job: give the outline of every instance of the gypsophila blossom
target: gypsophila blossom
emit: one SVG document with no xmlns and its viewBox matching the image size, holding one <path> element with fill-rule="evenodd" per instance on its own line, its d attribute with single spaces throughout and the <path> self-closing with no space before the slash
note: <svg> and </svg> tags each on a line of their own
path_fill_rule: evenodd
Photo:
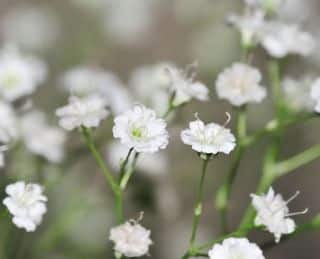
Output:
<svg viewBox="0 0 320 259">
<path fill-rule="evenodd" d="M 248 239 L 244 238 L 227 238 L 221 243 L 223 244 L 215 244 L 212 249 L 208 252 L 209 259 L 265 259 L 265 258 L 262 251 L 256 244 L 252 243 L 249 242 Z"/>
<path fill-rule="evenodd" d="M 241 106 L 248 103 L 258 103 L 262 101 L 266 96 L 266 89 L 262 86 L 260 84 L 262 77 L 260 71 L 257 69 L 248 65 L 241 63 L 234 63 L 232 66 L 226 69 L 221 73 L 219 75 L 216 82 L 216 91 L 219 98 L 228 100 L 232 105 L 237 106 Z"/>
<path fill-rule="evenodd" d="M 125 145 L 130 148 L 134 148 L 138 152 L 153 153 L 165 148 L 168 144 L 168 140 L 169 136 L 166 127 L 166 122 L 162 119 L 156 117 L 156 113 L 152 110 L 142 105 L 135 105 L 134 108 L 118 116 L 114 119 L 113 136 L 120 139 L 121 143 Z"/>
<path fill-rule="evenodd" d="M 31 232 L 35 231 L 36 227 L 41 223 L 43 216 L 47 211 L 45 202 L 47 201 L 47 197 L 43 195 L 43 191 L 42 187 L 38 184 L 21 182 L 17 182 L 6 187 L 6 192 L 8 196 L 3 200 L 3 204 L 5 205 L 13 217 L 12 222 L 19 228 L 24 228 L 27 232 Z"/>
<path fill-rule="evenodd" d="M 116 75 L 111 72 L 102 70 L 102 69 L 83 66 L 79 66 L 69 70 L 62 76 L 61 81 L 63 86 L 72 96 L 76 96 L 80 98 L 84 98 L 93 95 L 98 95 L 102 97 L 110 108 L 113 114 L 118 114 L 126 110 L 130 107 L 132 102 L 127 91 L 124 86 L 121 82 Z"/>
<path fill-rule="evenodd" d="M 18 128 L 16 115 L 13 109 L 10 104 L 0 101 L 0 142 L 3 143 L 7 143 L 17 138 L 19 134 L 18 133 Z"/>
<path fill-rule="evenodd" d="M 310 96 L 315 103 L 314 108 L 314 110 L 318 113 L 320 113 L 320 78 L 316 79 L 318 80 L 315 80 L 311 87 L 311 91 Z"/>
<path fill-rule="evenodd" d="M 106 107 L 106 103 L 101 97 L 92 95 L 85 98 L 81 98 L 73 96 L 69 98 L 69 104 L 56 110 L 56 114 L 59 118 L 59 123 L 61 127 L 67 130 L 72 130 L 78 127 L 82 126 L 90 128 L 93 127 L 98 127 L 101 121 L 107 117 L 109 113 Z"/>
<path fill-rule="evenodd" d="M 293 213 L 289 214 L 288 203 L 291 202 L 300 193 L 298 192 L 287 201 L 284 200 L 281 194 L 276 194 L 271 186 L 269 190 L 266 194 L 259 195 L 251 194 L 253 207 L 256 209 L 257 213 L 255 220 L 255 226 L 265 226 L 269 232 L 273 234 L 277 243 L 279 242 L 282 235 L 287 234 L 293 233 L 296 227 L 294 220 L 290 218 L 290 216 L 307 213 L 307 209 L 301 212 Z"/>
<path fill-rule="evenodd" d="M 275 21 L 271 21 L 264 24 L 260 34 L 260 40 L 261 44 L 266 50 L 270 56 L 277 58 L 282 58 L 290 54 L 306 56 L 310 55 L 315 48 L 315 42 L 314 38 L 311 34 L 307 32 L 301 31 L 297 25 L 293 24 L 290 25 Z"/>
<path fill-rule="evenodd" d="M 170 84 L 169 89 L 174 96 L 173 100 L 172 102 L 174 106 L 178 106 L 182 104 L 186 103 L 194 99 L 201 101 L 207 101 L 209 98 L 209 91 L 207 87 L 202 83 L 194 80 L 195 74 L 192 70 L 194 65 L 190 65 L 190 67 L 186 69 L 186 71 L 181 70 L 174 67 L 168 67 L 168 72 L 170 76 Z"/>
<path fill-rule="evenodd" d="M 21 97 L 29 95 L 34 92 L 37 87 L 43 82 L 46 77 L 47 71 L 46 65 L 41 61 L 35 57 L 27 56 L 22 55 L 14 46 L 7 46 L 0 52 L 0 94 L 5 100 L 10 101 L 14 101 Z"/>
<path fill-rule="evenodd" d="M 128 221 L 123 224 L 118 226 L 111 229 L 109 239 L 114 242 L 115 246 L 114 247 L 115 252 L 128 257 L 139 257 L 148 254 L 149 250 L 149 246 L 152 244 L 152 240 L 150 238 L 150 230 L 146 229 L 135 221 Z"/>
<path fill-rule="evenodd" d="M 24 143 L 29 151 L 37 155 L 41 156 L 45 158 L 49 161 L 55 163 L 61 162 L 63 158 L 64 154 L 64 146 L 66 139 L 66 134 L 62 129 L 48 125 L 46 121 L 45 114 L 39 111 L 33 111 L 28 113 L 21 118 L 21 132 L 23 139 Z"/>
<path fill-rule="evenodd" d="M 287 77 L 283 80 L 282 84 L 284 92 L 284 97 L 288 106 L 293 110 L 298 112 L 301 111 L 307 111 L 309 112 L 313 110 L 315 106 L 316 102 L 312 99 L 310 94 L 312 85 L 313 85 L 314 81 L 311 76 L 304 76 L 304 77 L 297 79 Z"/>
<path fill-rule="evenodd" d="M 204 124 L 200 119 L 198 119 L 189 123 L 189 128 L 182 131 L 181 134 L 181 138 L 184 144 L 191 145 L 192 149 L 200 153 L 208 154 L 212 154 L 223 153 L 228 154 L 234 149 L 236 140 L 234 136 L 229 129 L 225 128 L 225 127 L 215 123 Z"/>
</svg>

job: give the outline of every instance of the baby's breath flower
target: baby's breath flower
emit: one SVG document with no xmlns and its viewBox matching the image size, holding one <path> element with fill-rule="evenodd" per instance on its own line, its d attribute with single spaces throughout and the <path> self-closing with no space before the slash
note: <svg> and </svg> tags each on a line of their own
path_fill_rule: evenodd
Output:
<svg viewBox="0 0 320 259">
<path fill-rule="evenodd" d="M 212 154 L 223 153 L 228 154 L 234 149 L 235 145 L 235 139 L 234 135 L 230 131 L 230 129 L 225 128 L 225 127 L 215 123 L 204 124 L 200 119 L 198 119 L 189 123 L 189 128 L 182 131 L 181 134 L 181 138 L 184 143 L 192 146 L 192 149 L 200 153 L 207 154 Z"/>
<path fill-rule="evenodd" d="M 307 209 L 301 212 L 293 213 L 289 213 L 288 204 L 290 202 L 300 193 L 298 192 L 287 201 L 284 200 L 281 194 L 275 194 L 275 193 L 271 186 L 267 194 L 259 195 L 251 194 L 253 207 L 257 210 L 257 215 L 255 221 L 255 225 L 260 226 L 262 225 L 266 227 L 269 232 L 275 236 L 275 241 L 279 242 L 282 235 L 287 234 L 293 233 L 296 227 L 294 220 L 290 218 L 290 216 L 307 213 Z"/>
<path fill-rule="evenodd" d="M 45 64 L 41 61 L 33 57 L 28 56 L 24 56 L 16 49 L 12 46 L 8 46 L 4 48 L 0 54 L 0 94 L 5 100 L 10 101 L 14 101 L 22 97 L 30 94 L 34 92 L 37 87 L 43 82 L 45 78 L 47 73 L 47 69 Z"/>
<path fill-rule="evenodd" d="M 102 120 L 107 117 L 109 113 L 106 109 L 106 104 L 101 97 L 93 95 L 85 98 L 80 98 L 73 96 L 69 98 L 69 104 L 56 110 L 56 115 L 60 118 L 59 123 L 61 127 L 67 130 L 72 130 L 78 127 L 83 126 L 90 128 L 93 127 L 98 127 L 101 121 Z"/>
<path fill-rule="evenodd" d="M 7 207 L 9 211 L 13 216 L 12 222 L 19 228 L 24 228 L 27 232 L 31 232 L 35 231 L 36 227 L 41 223 L 43 215 L 47 212 L 45 201 L 47 201 L 47 197 L 42 194 L 43 190 L 41 186 L 37 184 L 31 183 L 27 184 L 24 182 L 17 182 L 6 187 L 6 193 L 9 195 L 3 200 L 3 204 Z"/>
<path fill-rule="evenodd" d="M 275 21 L 270 21 L 272 22 L 265 23 L 261 31 L 260 38 L 261 45 L 265 48 L 269 55 L 276 58 L 282 58 L 290 54 L 300 55 L 307 56 L 311 54 L 315 47 L 315 42 L 314 38 L 311 34 L 307 32 L 301 31 L 297 25 L 290 25 Z"/>
<path fill-rule="evenodd" d="M 156 117 L 156 114 L 153 110 L 149 109 L 142 105 L 136 105 L 133 109 L 126 112 L 118 116 L 114 120 L 115 124 L 113 128 L 113 136 L 120 139 L 121 143 L 125 145 L 130 148 L 134 148 L 138 152 L 153 153 L 159 151 L 159 149 L 165 149 L 168 144 L 168 140 L 169 136 L 166 127 L 166 122 L 162 119 Z"/>
<path fill-rule="evenodd" d="M 252 243 L 249 242 L 248 239 L 244 238 L 229 238 L 224 240 L 222 244 L 218 244 L 214 245 L 212 249 L 209 251 L 208 256 L 209 254 L 209 259 L 233 259 L 237 258 L 246 259 L 263 259 L 265 258 L 262 251 L 256 244 Z"/>
<path fill-rule="evenodd" d="M 5 143 L 7 143 L 17 138 L 18 136 L 18 130 L 17 119 L 14 111 L 10 104 L 0 101 L 0 142 Z"/>
<path fill-rule="evenodd" d="M 198 81 L 194 81 L 195 74 L 192 70 L 190 75 L 187 73 L 191 71 L 183 71 L 178 69 L 174 67 L 169 67 L 168 72 L 170 76 L 170 90 L 174 96 L 173 101 L 172 100 L 174 106 L 178 106 L 182 104 L 186 103 L 192 100 L 192 99 L 196 99 L 202 101 L 207 101 L 209 98 L 209 91 L 207 87 L 202 83 Z M 189 67 L 192 68 L 192 65 Z"/>
<path fill-rule="evenodd" d="M 260 71 L 255 68 L 242 63 L 234 63 L 231 67 L 224 70 L 218 77 L 216 84 L 216 88 L 217 94 L 219 98 L 228 100 L 232 105 L 237 106 L 241 106 L 245 104 L 254 102 L 257 103 L 261 102 L 266 96 L 266 91 L 264 87 L 259 84 L 262 78 Z"/>
<path fill-rule="evenodd" d="M 21 128 L 23 139 L 27 148 L 33 153 L 37 155 L 42 156 L 51 162 L 56 163 L 61 161 L 64 155 L 64 146 L 66 139 L 65 133 L 62 129 L 55 127 L 49 126 L 46 121 L 45 114 L 39 111 L 32 111 L 22 117 L 21 122 Z"/>
<path fill-rule="evenodd" d="M 109 239 L 114 242 L 115 246 L 114 248 L 115 252 L 128 257 L 139 257 L 148 254 L 149 250 L 149 246 L 152 244 L 152 240 L 150 238 L 150 230 L 146 229 L 135 221 L 128 221 L 123 224 L 118 226 L 111 229 Z"/>
</svg>

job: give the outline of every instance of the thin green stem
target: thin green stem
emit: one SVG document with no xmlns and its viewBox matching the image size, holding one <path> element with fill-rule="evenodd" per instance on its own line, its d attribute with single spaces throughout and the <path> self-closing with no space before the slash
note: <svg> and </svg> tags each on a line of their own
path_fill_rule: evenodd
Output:
<svg viewBox="0 0 320 259">
<path fill-rule="evenodd" d="M 127 164 L 128 164 L 130 157 L 134 149 L 135 148 L 130 148 L 126 156 L 125 160 L 121 163 L 120 172 L 120 182 L 123 177 L 125 173 Z"/>
<path fill-rule="evenodd" d="M 129 167 L 125 172 L 123 176 L 120 181 L 120 188 L 122 191 L 126 189 L 126 187 L 134 171 L 138 157 L 139 157 L 139 153 L 135 152 L 133 160 Z"/>
</svg>

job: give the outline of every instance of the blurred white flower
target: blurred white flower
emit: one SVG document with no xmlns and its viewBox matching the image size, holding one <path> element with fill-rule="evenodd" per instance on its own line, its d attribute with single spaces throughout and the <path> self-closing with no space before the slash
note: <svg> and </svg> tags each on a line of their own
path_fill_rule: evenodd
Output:
<svg viewBox="0 0 320 259">
<path fill-rule="evenodd" d="M 0 142 L 5 143 L 7 143 L 17 138 L 19 134 L 18 135 L 18 130 L 17 119 L 14 111 L 10 104 L 8 104 L 2 101 L 0 101 Z"/>
<path fill-rule="evenodd" d="M 296 227 L 294 220 L 288 217 L 295 215 L 303 214 L 307 212 L 307 209 L 301 212 L 293 213 L 289 213 L 288 205 L 292 200 L 296 198 L 299 193 L 299 191 L 286 202 L 280 194 L 275 194 L 275 193 L 271 186 L 267 194 L 259 195 L 251 194 L 253 207 L 256 209 L 257 213 L 255 220 L 255 225 L 260 226 L 262 225 L 266 227 L 269 232 L 273 234 L 277 243 L 279 242 L 282 235 L 287 234 L 293 233 Z"/>
<path fill-rule="evenodd" d="M 266 89 L 262 86 L 260 84 L 262 78 L 261 74 L 259 70 L 255 68 L 242 63 L 234 63 L 232 66 L 226 69 L 221 73 L 219 75 L 216 82 L 216 88 L 217 94 L 219 98 L 228 100 L 232 105 L 236 106 L 240 106 L 249 103 L 258 103 L 262 101 L 266 96 Z"/>
<path fill-rule="evenodd" d="M 228 238 L 224 240 L 222 244 L 215 244 L 208 254 L 209 255 L 209 259 L 234 259 L 238 258 L 245 259 L 265 259 L 265 258 L 262 251 L 256 244 L 252 243 L 250 243 L 248 239 L 244 238 Z"/>
<path fill-rule="evenodd" d="M 136 105 L 133 109 L 126 112 L 118 116 L 114 120 L 115 124 L 113 128 L 113 136 L 120 139 L 121 143 L 125 145 L 129 148 L 134 148 L 138 152 L 149 153 L 153 153 L 158 151 L 161 149 L 165 149 L 168 144 L 168 140 L 169 136 L 166 127 L 166 122 L 162 119 L 156 117 L 156 114 L 153 110 L 149 109 L 142 105 Z"/>
<path fill-rule="evenodd" d="M 60 28 L 58 20 L 52 12 L 47 9 L 31 6 L 25 6 L 14 9 L 8 13 L 1 19 L 0 28 L 0 34 L 2 34 L 2 38 L 7 42 L 12 42 L 16 44 L 21 47 L 32 50 L 40 50 L 49 48 L 53 46 L 57 39 L 59 35 Z"/>
<path fill-rule="evenodd" d="M 181 138 L 184 143 L 192 146 L 192 149 L 198 152 L 206 154 L 216 154 L 221 152 L 227 154 L 228 154 L 234 149 L 236 140 L 234 136 L 230 131 L 230 129 L 225 128 L 225 127 L 215 123 L 204 124 L 200 119 L 195 120 L 189 123 L 189 128 L 181 132 Z"/>
<path fill-rule="evenodd" d="M 14 46 L 7 46 L 0 52 L 0 94 L 5 100 L 9 101 L 13 101 L 24 96 L 29 95 L 34 92 L 37 87 L 45 80 L 47 72 L 47 68 L 45 64 L 37 58 L 29 56 L 25 56 L 20 53 Z"/>
<path fill-rule="evenodd" d="M 186 69 L 186 71 L 181 70 L 174 67 L 169 67 L 168 70 L 170 77 L 171 82 L 169 87 L 171 91 L 174 95 L 173 104 L 174 106 L 178 106 L 187 102 L 191 101 L 192 99 L 196 99 L 202 101 L 207 101 L 209 98 L 209 91 L 207 87 L 202 83 L 198 81 L 194 81 L 195 74 L 194 71 L 187 71 L 194 68 L 190 64 L 190 67 Z"/>
<path fill-rule="evenodd" d="M 275 21 L 265 23 L 261 31 L 260 39 L 261 45 L 265 48 L 269 55 L 276 58 L 282 58 L 290 54 L 306 56 L 310 55 L 315 48 L 315 39 L 310 33 L 306 32 L 300 30 L 298 26 L 294 24 L 290 25 Z"/>
<path fill-rule="evenodd" d="M 299 79 L 295 79 L 287 77 L 283 80 L 282 84 L 284 92 L 284 96 L 287 104 L 289 107 L 295 111 L 311 111 L 314 109 L 315 105 L 315 100 L 312 99 L 310 95 L 312 85 L 314 81 L 310 76 L 306 76 Z"/>
<path fill-rule="evenodd" d="M 230 15 L 228 18 L 228 22 L 240 31 L 242 44 L 245 47 L 250 47 L 258 43 L 260 31 L 265 21 L 264 20 L 264 13 L 259 10 L 255 11 L 246 12 L 245 15 L 241 16 L 234 14 Z"/>
<path fill-rule="evenodd" d="M 150 175 L 162 175 L 167 173 L 167 165 L 168 163 L 166 155 L 162 152 L 158 152 L 157 154 L 143 154 L 143 156 L 140 156 L 138 161 L 136 165 L 137 171 Z M 118 142 L 115 141 L 108 144 L 106 148 L 106 154 L 109 164 L 113 170 L 119 172 L 121 160 L 123 162 L 128 152 L 128 147 Z"/>
<path fill-rule="evenodd" d="M 66 139 L 66 135 L 64 131 L 59 128 L 55 127 L 49 126 L 46 121 L 45 114 L 39 111 L 32 111 L 25 115 L 21 119 L 21 130 L 24 142 L 29 151 L 37 155 L 41 156 L 45 158 L 49 161 L 55 163 L 61 162 L 63 158 L 64 154 L 64 146 Z"/>
<path fill-rule="evenodd" d="M 56 110 L 56 114 L 59 118 L 59 123 L 61 127 L 67 130 L 72 130 L 78 127 L 83 126 L 90 128 L 93 127 L 98 127 L 101 121 L 108 116 L 109 112 L 106 108 L 106 103 L 101 97 L 92 95 L 85 98 L 79 98 L 72 95 L 69 99 L 69 104 Z"/>
<path fill-rule="evenodd" d="M 31 232 L 35 231 L 36 227 L 41 223 L 43 215 L 47 212 L 45 201 L 47 201 L 47 197 L 43 195 L 43 190 L 40 185 L 31 183 L 27 184 L 23 182 L 17 182 L 6 187 L 6 193 L 9 195 L 3 200 L 3 204 L 7 207 L 9 211 L 13 216 L 12 222 L 19 228 L 24 228 L 27 232 Z"/>
<path fill-rule="evenodd" d="M 168 91 L 171 81 L 170 74 L 169 76 L 168 70 L 170 67 L 174 67 L 174 64 L 163 62 L 153 65 L 140 67 L 133 71 L 130 80 L 130 84 L 134 91 L 136 97 L 139 101 L 145 105 L 147 105 L 156 111 L 157 114 L 161 115 L 165 113 L 169 106 L 169 91 Z"/>
<path fill-rule="evenodd" d="M 114 114 L 118 114 L 128 109 L 131 105 L 131 101 L 128 93 L 124 86 L 117 77 L 117 76 L 110 72 L 95 68 L 88 67 L 84 66 L 78 66 L 68 71 L 62 76 L 61 80 L 64 87 L 70 94 L 81 98 L 83 97 L 87 97 L 91 95 L 100 95 L 104 99 L 111 110 Z"/>
<path fill-rule="evenodd" d="M 152 240 L 150 238 L 150 230 L 145 229 L 145 228 L 136 222 L 130 221 L 118 226 L 111 229 L 109 239 L 115 243 L 114 251 L 118 253 L 127 257 L 139 257 L 148 254 L 149 250 L 149 246 L 152 244 Z"/>
<path fill-rule="evenodd" d="M 314 110 L 318 113 L 320 113 L 320 78 L 316 79 L 318 80 L 315 80 L 311 87 L 311 91 L 310 95 L 312 99 L 313 99 L 315 103 Z"/>
</svg>

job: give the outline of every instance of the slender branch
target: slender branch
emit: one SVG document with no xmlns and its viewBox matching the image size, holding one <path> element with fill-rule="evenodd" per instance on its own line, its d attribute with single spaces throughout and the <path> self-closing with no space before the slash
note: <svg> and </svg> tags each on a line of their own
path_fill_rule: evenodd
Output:
<svg viewBox="0 0 320 259">
<path fill-rule="evenodd" d="M 139 153 L 135 152 L 133 160 L 129 167 L 125 172 L 123 176 L 120 181 L 120 188 L 122 191 L 125 190 L 128 183 L 134 171 L 138 157 L 139 157 Z"/>
</svg>

